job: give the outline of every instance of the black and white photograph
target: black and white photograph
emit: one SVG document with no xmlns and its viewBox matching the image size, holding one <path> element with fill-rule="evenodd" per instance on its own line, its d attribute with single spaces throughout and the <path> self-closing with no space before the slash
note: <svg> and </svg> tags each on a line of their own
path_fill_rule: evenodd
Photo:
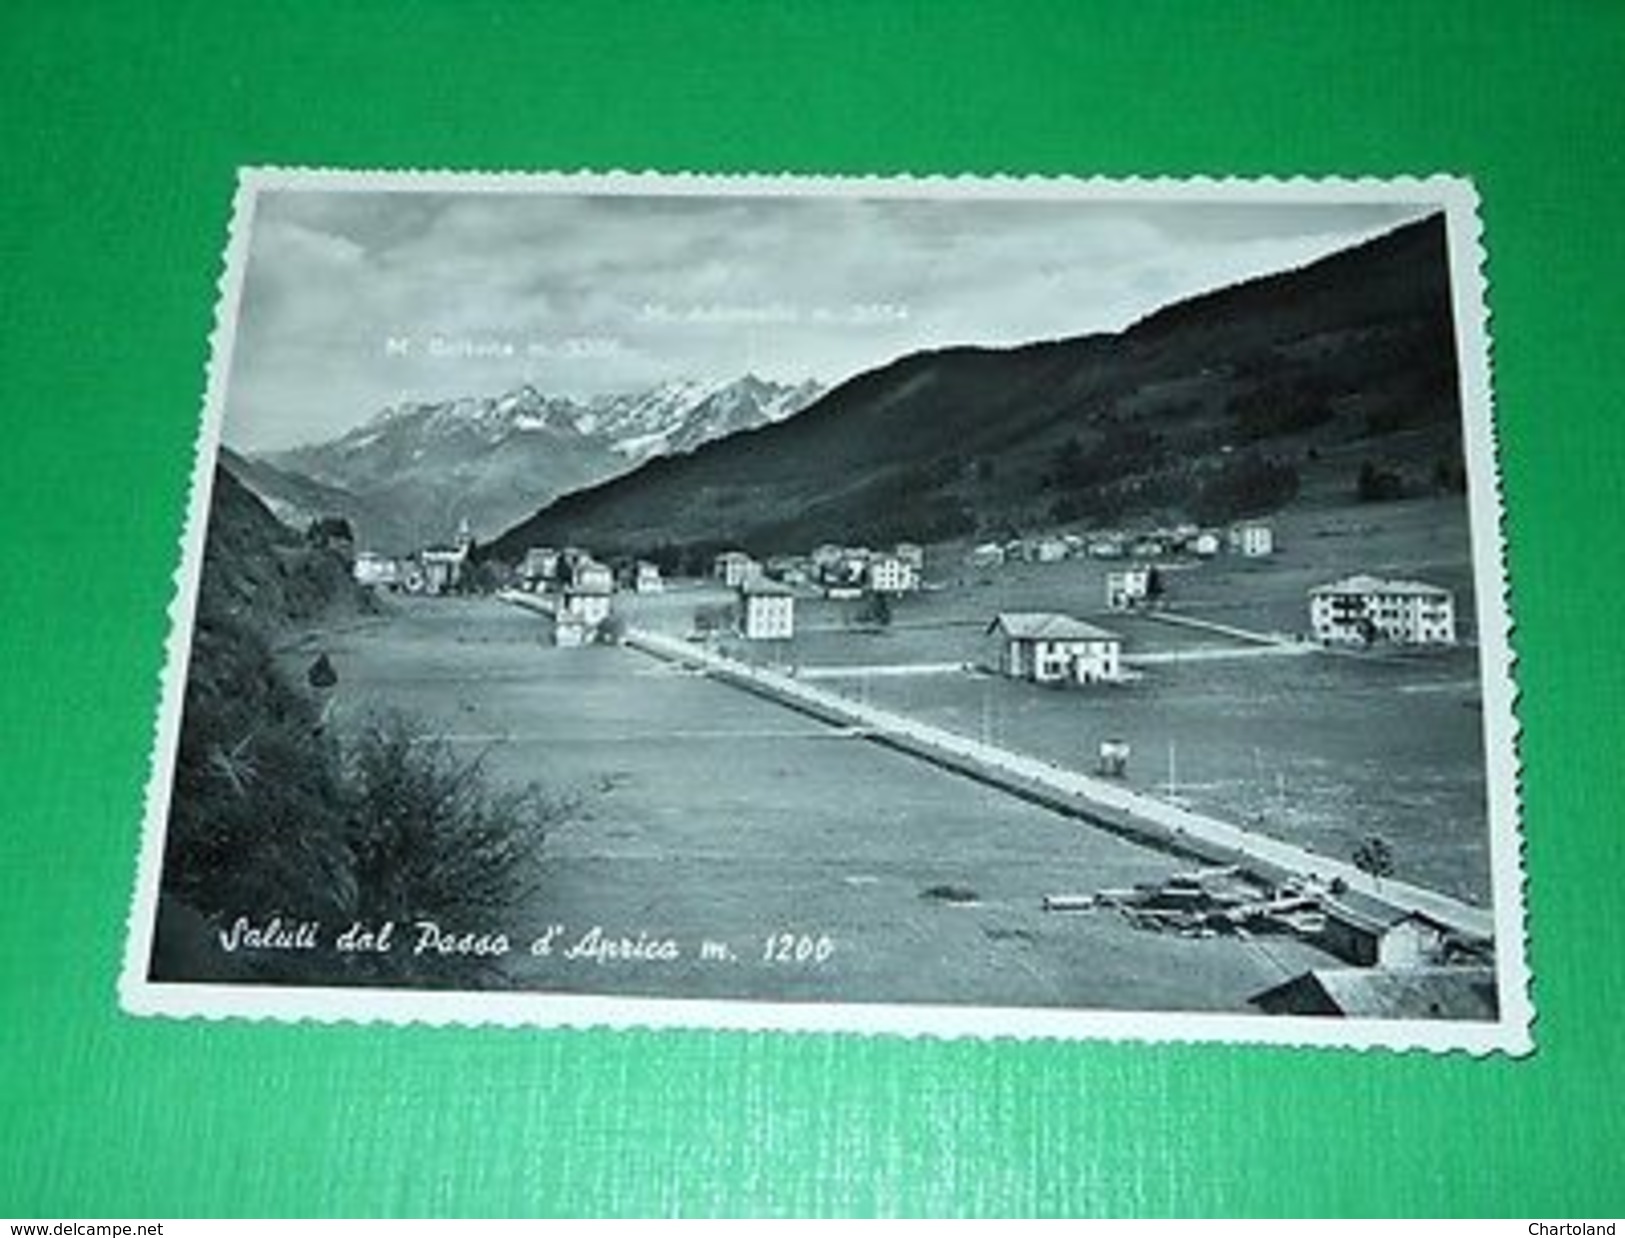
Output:
<svg viewBox="0 0 1625 1238">
<path fill-rule="evenodd" d="M 1482 231 L 1474 188 L 1463 179 L 1138 181 L 258 171 L 241 173 L 226 249 L 121 995 L 142 1014 L 1236 1042 L 1528 1052 L 1529 1028 L 1508 607 L 1492 414 Z"/>
</svg>

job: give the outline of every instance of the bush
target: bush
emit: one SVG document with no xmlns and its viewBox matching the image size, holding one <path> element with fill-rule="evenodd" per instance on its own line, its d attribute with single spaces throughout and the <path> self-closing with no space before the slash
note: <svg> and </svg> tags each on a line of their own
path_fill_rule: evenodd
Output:
<svg viewBox="0 0 1625 1238">
<path fill-rule="evenodd" d="M 176 765 L 164 871 L 167 891 L 204 914 L 240 914 L 265 910 L 312 920 L 340 916 L 352 900 L 344 841 L 343 796 L 337 780 L 336 749 L 322 736 L 319 713 L 311 699 L 294 689 L 275 666 L 268 645 L 255 630 L 239 622 L 218 620 L 200 625 L 195 639 Z"/>
<path fill-rule="evenodd" d="M 350 805 L 345 826 L 356 891 L 354 917 L 375 924 L 391 919 L 405 927 L 417 920 L 432 920 L 449 928 L 483 931 L 501 928 L 524 897 L 533 892 L 534 871 L 548 827 L 571 812 L 573 803 L 549 798 L 535 783 L 517 790 L 494 790 L 485 778 L 481 760 L 459 758 L 442 739 L 425 739 L 404 715 L 388 715 L 369 724 L 356 739 L 346 764 L 345 791 Z M 396 970 L 410 971 L 410 954 L 400 953 Z M 435 975 L 445 974 L 445 962 L 432 960 Z"/>
<path fill-rule="evenodd" d="M 729 603 L 706 604 L 696 608 L 693 615 L 693 629 L 696 634 L 704 636 L 732 631 L 737 627 L 739 620 L 739 611 L 736 605 Z"/>
<path fill-rule="evenodd" d="M 1356 496 L 1361 503 L 1394 501 L 1405 497 L 1405 487 L 1403 479 L 1398 472 L 1378 467 L 1369 461 L 1364 461 L 1360 469 L 1356 483 Z"/>
<path fill-rule="evenodd" d="M 406 935 L 417 918 L 466 929 L 500 929 L 526 896 L 548 825 L 573 811 L 573 802 L 550 798 L 535 786 L 513 791 L 492 788 L 478 759 L 462 759 L 402 715 L 373 720 L 346 747 L 332 737 L 312 696 L 295 688 L 277 666 L 263 637 L 247 624 L 216 618 L 198 628 L 189 675 L 167 834 L 162 893 L 167 914 L 197 926 L 226 926 L 239 916 L 320 921 L 326 934 L 361 919 L 375 927 L 394 919 L 397 934 Z M 501 979 L 487 959 L 414 958 L 402 935 L 391 952 L 339 956 L 323 951 L 214 959 L 246 979 L 314 983 L 336 979 L 482 984 Z M 153 975 L 160 979 L 196 979 L 208 956 L 196 927 L 182 953 L 154 952 Z"/>
</svg>

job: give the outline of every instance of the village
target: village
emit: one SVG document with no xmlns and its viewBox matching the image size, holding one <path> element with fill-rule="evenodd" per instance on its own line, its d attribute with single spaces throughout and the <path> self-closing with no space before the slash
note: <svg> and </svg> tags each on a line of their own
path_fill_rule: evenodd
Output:
<svg viewBox="0 0 1625 1238">
<path fill-rule="evenodd" d="M 866 600 L 865 616 L 884 626 L 896 601 L 932 588 L 925 580 L 925 549 L 904 542 L 885 550 L 829 543 L 802 555 L 778 555 L 759 560 L 739 549 L 717 554 L 710 578 L 735 595 L 731 615 L 697 614 L 695 636 L 716 636 L 728 631 L 747 642 L 790 642 L 796 634 L 796 599 Z M 1209 561 L 1223 553 L 1257 561 L 1275 554 L 1274 526 L 1264 521 L 1243 521 L 1221 530 L 1183 526 L 1134 534 L 1111 531 L 1089 538 L 1071 534 L 976 544 L 963 558 L 971 569 L 995 569 L 1014 563 L 1054 564 L 1077 559 L 1128 561 L 1105 574 L 1105 610 L 1162 615 L 1166 584 L 1159 560 Z M 1327 647 L 1449 647 L 1457 642 L 1454 596 L 1447 588 L 1416 580 L 1384 578 L 1362 571 L 1308 590 L 1307 638 Z M 614 568 L 580 547 L 535 547 L 499 581 L 549 599 L 553 644 L 572 648 L 617 633 L 615 596 L 663 594 L 667 583 L 658 565 L 642 558 Z M 995 614 L 987 631 L 1000 635 L 1004 648 L 998 664 L 1009 676 L 1038 683 L 1115 681 L 1124 677 L 1123 636 L 1059 611 Z M 365 551 L 355 557 L 354 577 L 364 587 L 439 596 L 464 589 L 474 542 L 465 522 L 455 543 L 428 546 L 401 559 Z M 1282 641 L 1281 635 L 1214 629 L 1242 640 Z"/>
<path fill-rule="evenodd" d="M 950 546 L 829 544 L 760 559 L 738 548 L 717 553 L 706 578 L 667 578 L 651 559 L 602 559 L 580 547 L 532 547 L 518 564 L 480 577 L 470 534 L 403 559 L 359 554 L 354 573 L 363 586 L 425 598 L 483 592 L 536 618 L 536 643 L 565 651 L 610 646 L 669 663 L 1121 836 L 1200 863 L 1121 887 L 1035 888 L 1031 899 L 1050 917 L 1114 915 L 1137 931 L 1199 941 L 1221 938 L 1301 943 L 1310 965 L 1246 995 L 1251 1008 L 1272 1013 L 1494 1018 L 1493 940 L 1479 868 L 1487 868 L 1476 736 L 1459 708 L 1449 717 L 1449 761 L 1441 767 L 1438 748 L 1347 722 L 1370 702 L 1409 692 L 1422 710 L 1472 697 L 1472 650 L 1451 587 L 1405 573 L 1327 570 L 1364 531 L 1283 519 L 1182 527 L 1059 533 Z M 1249 694 L 1264 702 L 1283 741 L 1241 734 Z M 1242 589 L 1259 604 L 1234 603 Z M 1417 528 L 1436 516 L 1418 509 Z"/>
</svg>

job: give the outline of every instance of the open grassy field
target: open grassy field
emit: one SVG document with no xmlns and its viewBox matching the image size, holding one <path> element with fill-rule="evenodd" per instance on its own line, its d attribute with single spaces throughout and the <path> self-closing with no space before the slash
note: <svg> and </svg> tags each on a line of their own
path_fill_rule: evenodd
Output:
<svg viewBox="0 0 1625 1238">
<path fill-rule="evenodd" d="M 1357 572 L 1422 579 L 1455 591 L 1459 634 L 1469 641 L 1474 635 L 1472 565 L 1466 504 L 1459 496 L 1364 504 L 1349 501 L 1292 507 L 1269 518 L 1275 534 L 1276 554 L 1256 560 L 1224 553 L 1207 560 L 1184 557 L 1149 560 L 1162 572 L 1166 604 L 1172 609 L 1261 632 L 1304 635 L 1309 631 L 1308 589 Z M 942 593 L 906 600 L 898 618 L 917 611 L 941 620 L 984 623 L 1000 610 L 1059 610 L 1106 624 L 1117 622 L 1104 607 L 1106 574 L 1135 560 L 1071 559 L 1049 564 L 1018 563 L 975 569 L 965 562 L 967 543 L 931 548 L 925 578 L 945 587 Z"/>
<path fill-rule="evenodd" d="M 1488 826 L 1471 561 L 1465 505 L 1457 498 L 1366 504 L 1342 503 L 1291 510 L 1274 519 L 1278 550 L 1273 557 L 1162 561 L 1168 610 L 1257 632 L 1307 635 L 1309 588 L 1355 572 L 1420 578 L 1455 590 L 1461 647 L 1449 650 L 1254 658 L 1154 665 L 1136 683 L 1087 691 L 1047 689 L 982 676 L 854 677 L 840 690 L 968 734 L 1079 769 L 1092 769 L 1101 739 L 1126 738 L 1135 750 L 1129 779 L 1143 787 L 1167 789 L 1214 814 L 1345 860 L 1364 837 L 1380 833 L 1392 843 L 1399 876 L 1481 904 L 1489 894 Z M 787 658 L 802 667 L 986 660 L 984 627 L 999 610 L 1054 610 L 1088 619 L 1123 635 L 1126 656 L 1237 648 L 1239 641 L 1104 609 L 1105 576 L 1118 562 L 1081 560 L 972 569 L 947 548 L 934 553 L 926 576 L 941 587 L 900 601 L 890 630 L 878 634 L 828 629 L 799 634 Z"/>
<path fill-rule="evenodd" d="M 1313 587 L 1356 573 L 1424 580 L 1455 592 L 1458 639 L 1471 643 L 1475 639 L 1474 592 L 1466 508 L 1462 500 L 1446 498 L 1287 511 L 1273 519 L 1278 553 L 1260 560 L 1224 555 L 1188 571 L 1169 575 L 1168 603 L 1184 613 L 1265 632 L 1308 633 L 1309 627 L 1307 592 Z"/>
<path fill-rule="evenodd" d="M 1082 690 L 1045 689 L 974 674 L 886 675 L 886 668 L 988 663 L 996 656 L 985 627 L 1002 610 L 1055 610 L 1091 620 L 1123 635 L 1128 657 L 1245 649 L 1245 642 L 1105 609 L 1105 574 L 1121 563 L 1086 559 L 971 570 L 952 548 L 932 548 L 926 575 L 932 588 L 898 599 L 885 629 L 854 622 L 862 603 L 803 597 L 797 604 L 797 636 L 770 646 L 723 642 L 737 656 L 809 670 L 847 670 L 833 686 L 849 695 L 1070 767 L 1092 770 L 1101 739 L 1125 738 L 1135 751 L 1128 778 L 1141 787 L 1171 791 L 1199 809 L 1344 860 L 1362 840 L 1377 833 L 1392 844 L 1398 876 L 1480 904 L 1489 894 L 1487 803 L 1466 510 L 1460 499 L 1440 498 L 1380 504 L 1323 504 L 1283 513 L 1274 520 L 1279 552 L 1269 557 L 1161 562 L 1168 610 L 1255 631 L 1302 637 L 1308 629 L 1307 589 L 1353 572 L 1421 578 L 1455 589 L 1462 645 L 1456 649 L 1159 662 L 1131 684 Z M 733 595 L 713 582 L 680 582 L 666 594 L 617 599 L 630 622 L 679 636 L 690 633 L 696 608 L 729 603 Z"/>
<path fill-rule="evenodd" d="M 1488 825 L 1475 661 L 1468 650 L 1415 658 L 1379 660 L 1331 654 L 1156 666 L 1137 682 L 1084 689 L 1042 687 L 986 675 L 867 679 L 841 690 L 959 732 L 1084 771 L 1093 769 L 1101 739 L 1122 738 L 1132 745 L 1129 784 L 1161 794 L 1171 791 L 1195 808 L 1345 861 L 1363 838 L 1379 833 L 1393 845 L 1397 876 L 1484 905 L 1489 893 Z"/>
<path fill-rule="evenodd" d="M 883 627 L 860 621 L 863 602 L 798 596 L 794 639 L 755 650 L 742 642 L 728 642 L 732 652 L 747 659 L 767 658 L 798 667 L 908 666 L 982 662 L 996 651 L 987 629 L 993 617 L 1002 610 L 1060 610 L 1088 619 L 1123 635 L 1130 651 L 1161 653 L 1238 647 L 1239 641 L 1160 623 L 1135 615 L 1104 610 L 1104 569 L 1097 563 L 1076 561 L 1050 565 L 1013 565 L 984 580 L 907 595 L 892 603 L 892 621 Z M 682 581 L 661 595 L 618 595 L 616 609 L 635 625 L 678 637 L 691 635 L 696 609 L 733 603 L 734 594 L 713 582 Z"/>
<path fill-rule="evenodd" d="M 543 643 L 545 622 L 491 600 L 419 599 L 394 602 L 389 617 L 318 637 L 338 672 L 341 726 L 384 708 L 415 712 L 466 752 L 482 751 L 490 776 L 511 783 L 537 779 L 579 795 L 581 810 L 549 838 L 537 893 L 503 928 L 526 941 L 557 923 L 572 940 L 598 925 L 614 936 L 672 937 L 683 952 L 676 961 L 600 963 L 551 957 L 511 959 L 517 984 L 557 991 L 751 999 L 931 1002 L 1122 1009 L 1242 1010 L 1247 996 L 1326 958 L 1286 940 L 1187 939 L 1135 929 L 1113 912 L 1061 917 L 1041 911 L 1041 897 L 1159 879 L 1186 865 L 623 648 L 554 649 Z M 763 957 L 765 940 L 779 931 L 830 939 L 833 950 L 823 963 L 769 963 Z M 701 940 L 726 943 L 734 961 L 700 960 Z M 680 613 L 691 599 L 669 593 L 659 605 Z M 933 887 L 953 888 L 966 902 L 931 897 Z"/>
</svg>

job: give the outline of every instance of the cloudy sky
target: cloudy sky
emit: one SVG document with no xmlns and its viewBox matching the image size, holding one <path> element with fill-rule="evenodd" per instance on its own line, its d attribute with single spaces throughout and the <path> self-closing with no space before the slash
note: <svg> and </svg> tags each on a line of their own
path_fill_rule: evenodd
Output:
<svg viewBox="0 0 1625 1238">
<path fill-rule="evenodd" d="M 274 189 L 257 195 L 227 400 L 225 439 L 243 450 L 269 450 L 332 438 L 399 402 L 499 394 L 526 381 L 549 393 L 578 396 L 639 389 L 676 378 L 727 379 L 750 373 L 782 381 L 837 381 L 916 349 L 954 344 L 1005 345 L 1123 328 L 1162 304 L 1261 273 L 1289 268 L 1394 227 L 1426 209 L 1402 204 L 1155 203 L 760 197 L 597 196 L 556 193 Z"/>
</svg>

